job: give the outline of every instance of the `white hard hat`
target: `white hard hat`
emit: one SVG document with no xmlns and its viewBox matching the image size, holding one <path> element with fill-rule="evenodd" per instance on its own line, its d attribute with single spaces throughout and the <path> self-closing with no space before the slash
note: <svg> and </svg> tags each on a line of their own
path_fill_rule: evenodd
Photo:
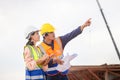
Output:
<svg viewBox="0 0 120 80">
<path fill-rule="evenodd" d="M 31 26 L 30 26 L 26 28 L 25 33 L 25 38 L 28 39 L 29 39 L 32 33 L 40 30 L 35 27 Z"/>
</svg>

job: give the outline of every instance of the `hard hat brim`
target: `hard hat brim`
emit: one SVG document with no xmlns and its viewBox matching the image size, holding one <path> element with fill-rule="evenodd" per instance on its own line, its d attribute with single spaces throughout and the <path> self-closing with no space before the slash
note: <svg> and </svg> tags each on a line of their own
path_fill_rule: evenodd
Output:
<svg viewBox="0 0 120 80">
<path fill-rule="evenodd" d="M 35 32 L 39 32 L 41 30 L 38 30 L 30 32 L 26 38 L 26 39 L 30 39 L 31 35 Z"/>
</svg>

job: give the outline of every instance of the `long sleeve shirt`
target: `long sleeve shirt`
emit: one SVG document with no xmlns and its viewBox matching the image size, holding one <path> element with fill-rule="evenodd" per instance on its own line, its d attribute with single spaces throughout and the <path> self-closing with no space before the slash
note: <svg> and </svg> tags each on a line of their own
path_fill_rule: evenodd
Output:
<svg viewBox="0 0 120 80">
<path fill-rule="evenodd" d="M 62 48 L 64 49 L 67 43 L 71 40 L 76 37 L 83 32 L 82 31 L 79 26 L 78 28 L 77 28 L 74 30 L 62 36 L 60 36 L 60 37 L 62 44 Z M 52 66 L 53 60 L 50 60 L 49 65 L 48 63 L 49 67 Z M 54 48 L 53 43 L 53 42 L 50 44 L 46 44 L 52 47 L 53 48 Z"/>
<path fill-rule="evenodd" d="M 34 60 L 32 56 L 31 58 L 31 53 L 28 47 L 27 46 L 24 50 L 24 59 L 26 66 L 29 70 L 34 70 L 35 69 L 37 65 L 35 60 Z"/>
<path fill-rule="evenodd" d="M 69 33 L 65 34 L 66 35 L 60 36 L 60 38 L 62 43 L 62 47 L 64 50 L 64 48 L 69 41 L 76 37 L 83 32 L 82 31 L 79 26 L 78 28 Z"/>
<path fill-rule="evenodd" d="M 79 26 L 78 28 L 77 28 L 74 30 L 62 36 L 59 36 L 61 40 L 62 44 L 62 48 L 64 49 L 64 48 L 69 41 L 76 37 L 83 32 L 82 31 Z M 51 44 L 47 44 L 43 39 L 43 42 L 49 46 L 53 47 L 51 48 L 54 49 L 54 44 L 53 40 Z"/>
</svg>

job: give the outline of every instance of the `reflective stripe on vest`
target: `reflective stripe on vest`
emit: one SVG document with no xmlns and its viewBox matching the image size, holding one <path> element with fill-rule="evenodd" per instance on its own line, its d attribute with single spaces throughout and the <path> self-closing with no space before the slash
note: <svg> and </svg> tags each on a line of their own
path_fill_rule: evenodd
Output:
<svg viewBox="0 0 120 80">
<path fill-rule="evenodd" d="M 69 71 L 68 69 L 63 72 L 61 72 L 62 75 L 66 75 Z"/>
<path fill-rule="evenodd" d="M 63 56 L 62 52 L 63 54 L 62 44 L 60 38 L 58 38 L 54 40 L 54 50 L 49 46 L 43 42 L 42 41 L 41 45 L 44 49 L 45 51 L 48 55 L 55 54 L 56 56 L 57 57 L 62 58 Z M 57 64 L 53 64 L 52 67 L 48 67 L 48 70 L 46 72 L 47 75 L 52 75 L 50 76 L 58 74 L 59 72 L 60 71 L 56 70 L 56 68 L 58 64 L 56 63 Z M 67 74 L 68 70 L 65 71 L 60 73 L 64 75 Z"/>
<path fill-rule="evenodd" d="M 46 74 L 52 76 L 58 74 L 59 72 L 60 71 L 56 70 L 56 68 L 58 64 L 56 63 L 57 64 L 53 64 L 52 67 L 48 67 L 47 72 L 46 70 Z"/>
<path fill-rule="evenodd" d="M 44 80 L 44 77 L 46 76 L 43 75 L 44 73 L 42 69 L 38 68 L 34 69 L 36 70 L 30 70 L 26 69 L 26 80 Z"/>
<path fill-rule="evenodd" d="M 54 64 L 55 66 L 53 67 L 48 68 L 48 71 L 47 69 L 46 74 L 52 76 L 58 74 L 59 72 L 60 71 L 56 70 L 56 66 L 57 67 L 58 63 L 57 66 L 56 64 Z M 62 75 L 66 75 L 67 74 L 69 70 L 68 69 L 62 72 L 61 73 Z"/>
</svg>

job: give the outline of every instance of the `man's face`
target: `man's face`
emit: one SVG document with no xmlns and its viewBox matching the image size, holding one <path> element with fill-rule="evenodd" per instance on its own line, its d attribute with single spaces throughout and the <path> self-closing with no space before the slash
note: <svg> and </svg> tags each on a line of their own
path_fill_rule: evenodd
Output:
<svg viewBox="0 0 120 80">
<path fill-rule="evenodd" d="M 47 38 L 51 40 L 54 40 L 55 39 L 55 35 L 54 32 L 49 32 Z"/>
</svg>

